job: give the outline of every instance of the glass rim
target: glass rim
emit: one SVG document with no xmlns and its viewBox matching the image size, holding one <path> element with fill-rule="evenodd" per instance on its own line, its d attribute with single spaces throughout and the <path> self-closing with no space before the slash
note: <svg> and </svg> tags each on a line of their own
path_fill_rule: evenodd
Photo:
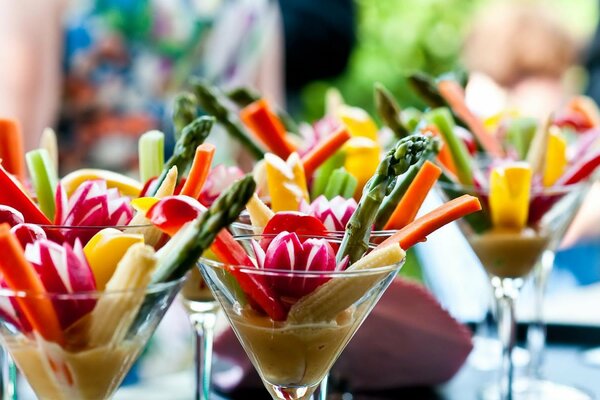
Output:
<svg viewBox="0 0 600 400">
<path fill-rule="evenodd" d="M 359 270 L 346 270 L 312 271 L 269 268 L 259 268 L 254 266 L 242 265 L 237 265 L 213 260 L 202 256 L 196 264 L 205 264 L 212 268 L 231 269 L 245 273 L 266 276 L 295 277 L 293 276 L 313 278 L 334 277 L 342 277 L 365 276 L 390 272 L 399 269 L 405 262 L 406 256 L 398 262 L 387 265 Z M 267 238 L 265 237 L 275 238 L 277 234 L 250 234 L 246 235 L 233 235 L 237 241 L 258 238 Z M 300 238 L 305 237 L 309 238 L 322 239 L 339 243 L 341 242 L 341 237 L 329 236 L 305 235 L 298 235 Z M 374 249 L 377 245 L 377 243 L 369 243 L 369 248 Z"/>
<path fill-rule="evenodd" d="M 16 298 L 39 299 L 62 300 L 62 301 L 71 300 L 79 300 L 98 299 L 107 296 L 112 296 L 136 294 L 142 294 L 146 295 L 164 292 L 179 285 L 185 281 L 186 275 L 180 278 L 166 282 L 152 283 L 143 288 L 112 290 L 107 290 L 83 291 L 71 293 L 67 293 L 45 292 L 43 293 L 26 290 L 16 290 L 0 287 L 0 298 L 5 297 Z"/>
<path fill-rule="evenodd" d="M 95 230 L 99 229 L 101 230 L 109 228 L 120 230 L 131 228 L 136 229 L 153 227 L 155 225 L 149 224 L 123 225 L 100 225 L 96 226 L 90 225 L 84 225 L 80 226 L 76 225 L 56 225 L 42 224 L 28 223 L 34 225 L 43 229 L 58 230 L 56 229 L 67 230 Z"/>
<path fill-rule="evenodd" d="M 547 187 L 541 186 L 533 186 L 531 189 L 530 194 L 534 195 L 551 195 L 567 193 L 575 189 L 583 188 L 587 186 L 591 186 L 592 182 L 587 180 L 586 180 L 575 183 L 566 185 L 555 185 Z M 467 194 L 472 193 L 479 195 L 485 195 L 489 194 L 489 186 L 483 187 L 478 187 L 471 185 L 467 185 L 457 182 L 437 181 L 436 185 L 443 189 L 453 189 Z"/>
<path fill-rule="evenodd" d="M 372 230 L 370 233 L 370 237 L 377 237 L 375 238 L 391 236 L 398 231 L 396 230 Z M 342 238 L 346 231 L 344 230 L 340 230 L 338 231 L 326 231 L 325 235 L 317 236 L 311 236 L 317 238 Z M 237 221 L 230 224 L 229 227 L 251 230 L 255 228 L 253 225 L 246 223 Z M 262 234 L 241 234 L 233 235 L 235 238 L 247 236 L 267 236 L 267 234 Z M 308 236 L 306 235 L 299 235 L 302 236 Z"/>
</svg>

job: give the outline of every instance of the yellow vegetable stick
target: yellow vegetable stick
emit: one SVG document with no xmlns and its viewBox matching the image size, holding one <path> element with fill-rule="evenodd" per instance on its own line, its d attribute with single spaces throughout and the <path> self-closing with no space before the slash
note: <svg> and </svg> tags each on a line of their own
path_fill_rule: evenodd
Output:
<svg viewBox="0 0 600 400">
<path fill-rule="evenodd" d="M 378 129 L 375 123 L 366 111 L 360 108 L 346 105 L 341 105 L 337 110 L 337 115 L 340 120 L 346 127 L 352 136 L 359 137 L 365 137 L 377 142 L 377 137 Z"/>
<path fill-rule="evenodd" d="M 546 152 L 549 134 L 551 126 L 552 117 L 551 115 L 545 125 L 539 127 L 533 139 L 527 154 L 527 161 L 531 167 L 532 173 L 534 175 L 542 175 L 544 171 Z"/>
<path fill-rule="evenodd" d="M 288 158 L 287 162 L 272 153 L 267 153 L 265 156 L 267 183 L 271 200 L 271 204 L 273 212 L 284 211 L 298 211 L 300 203 L 302 199 L 309 201 L 307 185 L 305 176 L 301 160 L 297 153 L 292 153 Z"/>
<path fill-rule="evenodd" d="M 532 168 L 525 162 L 514 162 L 510 164 L 494 168 L 491 173 L 490 182 L 489 203 L 492 220 L 494 227 L 519 230 L 523 229 L 526 225 L 528 217 L 532 174 Z"/>
<path fill-rule="evenodd" d="M 89 180 L 100 179 L 106 181 L 109 188 L 117 188 L 122 195 L 133 197 L 138 197 L 143 187 L 141 183 L 134 179 L 118 173 L 106 170 L 98 169 L 80 169 L 70 173 L 61 179 L 61 182 L 68 196 L 70 196 L 79 186 L 82 183 Z"/>
<path fill-rule="evenodd" d="M 374 141 L 365 137 L 353 137 L 345 144 L 343 148 L 346 154 L 344 168 L 353 176 L 357 179 L 358 185 L 354 195 L 359 197 L 365 184 L 374 174 L 379 164 L 381 151 L 380 146 Z"/>
<path fill-rule="evenodd" d="M 249 214 L 252 225 L 255 228 L 264 228 L 270 219 L 274 216 L 274 212 L 260 199 L 256 193 L 254 194 L 246 206 Z M 260 229 L 258 233 L 262 232 L 262 229 Z"/>
<path fill-rule="evenodd" d="M 546 187 L 552 186 L 563 174 L 568 164 L 567 155 L 567 142 L 562 136 L 559 129 L 554 127 L 550 131 L 548 139 L 545 161 L 545 165 L 543 179 L 543 185 Z"/>
<path fill-rule="evenodd" d="M 144 243 L 144 237 L 140 234 L 125 233 L 113 228 L 106 228 L 95 234 L 85 246 L 83 250 L 95 278 L 97 290 L 104 290 L 107 283 L 113 275 L 118 263 L 130 247 L 137 243 Z"/>
<path fill-rule="evenodd" d="M 51 160 L 54 168 L 58 177 L 58 148 L 57 139 L 55 131 L 51 128 L 45 128 L 41 136 L 40 141 L 39 147 L 47 150 Z"/>
</svg>

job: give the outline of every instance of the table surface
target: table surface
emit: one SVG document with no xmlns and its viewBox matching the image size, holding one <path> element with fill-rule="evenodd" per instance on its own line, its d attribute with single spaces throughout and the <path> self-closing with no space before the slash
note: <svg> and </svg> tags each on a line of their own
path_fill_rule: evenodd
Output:
<svg viewBox="0 0 600 400">
<path fill-rule="evenodd" d="M 336 390 L 330 393 L 329 399 L 358 400 L 410 399 L 427 400 L 473 400 L 478 398 L 478 392 L 482 387 L 495 382 L 496 373 L 477 371 L 467 363 L 452 380 L 446 384 L 439 387 L 403 388 L 371 392 L 363 392 L 347 394 Z M 549 348 L 546 355 L 545 372 L 547 378 L 557 382 L 576 386 L 584 389 L 600 400 L 600 367 L 595 367 L 585 364 L 582 354 L 583 350 L 590 348 L 590 345 L 552 344 Z M 180 373 L 166 376 L 160 380 L 130 387 L 121 388 L 114 400 L 132 400 L 142 398 L 149 400 L 169 398 L 175 400 L 191 399 L 193 387 L 191 370 Z M 263 388 L 226 395 L 215 394 L 213 399 L 224 400 L 253 399 L 260 400 L 271 399 Z"/>
</svg>

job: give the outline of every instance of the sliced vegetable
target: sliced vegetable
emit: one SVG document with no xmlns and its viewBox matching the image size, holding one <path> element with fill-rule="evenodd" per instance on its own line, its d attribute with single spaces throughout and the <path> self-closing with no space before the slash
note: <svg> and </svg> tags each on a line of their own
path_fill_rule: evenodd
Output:
<svg viewBox="0 0 600 400">
<path fill-rule="evenodd" d="M 600 127 L 600 111 L 597 105 L 594 100 L 586 96 L 579 95 L 572 98 L 568 105 L 568 108 L 576 112 L 587 120 L 589 126 L 594 127 Z"/>
<path fill-rule="evenodd" d="M 596 168 L 600 166 L 600 150 L 596 150 L 595 152 L 584 158 L 578 160 L 570 167 L 567 170 L 559 179 L 556 183 L 557 186 L 563 186 L 577 183 L 586 179 L 592 175 L 596 169 Z"/>
<path fill-rule="evenodd" d="M 321 221 L 328 231 L 344 231 L 348 222 L 355 211 L 357 207 L 356 201 L 352 198 L 347 199 L 341 196 L 336 196 L 329 201 L 325 196 L 318 196 L 310 205 L 305 202 L 301 203 L 300 211 L 313 216 Z"/>
<path fill-rule="evenodd" d="M 173 114 L 174 136 L 177 141 L 181 135 L 184 128 L 191 123 L 197 116 L 196 98 L 192 93 L 186 92 L 182 92 L 174 98 Z"/>
<path fill-rule="evenodd" d="M 520 160 L 524 160 L 527 156 L 531 144 L 537 130 L 537 121 L 533 118 L 522 117 L 520 118 L 513 118 L 509 120 L 506 130 L 506 141 L 515 149 Z"/>
<path fill-rule="evenodd" d="M 336 111 L 337 116 L 353 137 L 362 137 L 367 138 L 376 143 L 378 139 L 377 135 L 378 131 L 377 125 L 375 123 L 366 111 L 360 108 L 346 105 L 341 105 Z"/>
<path fill-rule="evenodd" d="M 456 176 L 456 167 L 452 155 L 448 146 L 445 142 L 437 126 L 433 124 L 429 124 L 421 129 L 421 133 L 426 135 L 429 134 L 435 137 L 440 138 L 440 147 L 437 159 L 442 166 L 453 175 Z"/>
<path fill-rule="evenodd" d="M 454 131 L 455 125 L 451 114 L 447 108 L 439 108 L 431 111 L 426 114 L 425 118 L 432 123 L 436 125 L 451 153 L 456 170 L 456 174 L 461 184 L 473 186 L 473 181 L 472 160 L 464 143 L 456 135 Z"/>
<path fill-rule="evenodd" d="M 344 143 L 346 143 L 351 137 L 351 136 L 347 129 L 342 127 L 337 130 L 320 142 L 302 157 L 302 163 L 304 168 L 305 174 L 307 178 L 311 177 L 315 170 L 340 149 Z"/>
<path fill-rule="evenodd" d="M 58 177 L 58 165 L 59 161 L 58 148 L 58 144 L 57 137 L 55 131 L 51 128 L 45 128 L 42 133 L 39 146 L 41 149 L 45 149 L 48 153 L 52 164 L 54 174 Z"/>
<path fill-rule="evenodd" d="M 40 226 L 33 224 L 23 223 L 19 223 L 11 228 L 11 232 L 16 236 L 20 243 L 23 248 L 26 248 L 26 245 L 42 239 L 47 239 L 47 236 L 45 232 Z"/>
<path fill-rule="evenodd" d="M 297 153 L 292 153 L 286 162 L 274 154 L 268 152 L 265 156 L 268 188 L 271 200 L 271 207 L 274 212 L 283 211 L 298 211 L 300 202 L 304 199 L 308 202 L 308 194 L 305 175 L 300 159 Z"/>
<path fill-rule="evenodd" d="M 533 139 L 527 155 L 526 161 L 528 162 L 531 167 L 533 175 L 538 175 L 543 176 L 546 159 L 548 138 L 551 130 L 551 125 L 550 125 L 552 118 L 549 118 L 547 122 L 544 126 L 540 126 Z"/>
<path fill-rule="evenodd" d="M 55 194 L 58 183 L 58 177 L 56 174 L 55 169 L 49 154 L 45 149 L 38 149 L 26 153 L 26 159 L 29 172 L 36 194 L 39 206 L 43 213 L 52 221 L 55 215 Z"/>
<path fill-rule="evenodd" d="M 216 148 L 213 144 L 205 143 L 197 147 L 190 171 L 181 191 L 180 194 L 189 196 L 193 198 L 198 198 L 209 174 L 210 169 Z"/>
<path fill-rule="evenodd" d="M 314 175 L 312 183 L 311 198 L 316 198 L 319 196 L 324 194 L 327 186 L 329 184 L 333 171 L 341 167 L 343 167 L 345 159 L 345 153 L 341 151 L 338 151 L 321 165 L 317 170 Z"/>
<path fill-rule="evenodd" d="M 263 230 L 263 234 L 268 235 L 278 234 L 282 232 L 288 232 L 303 236 L 323 236 L 328 232 L 326 227 L 317 217 L 296 211 L 283 211 L 275 214 L 269 221 Z"/>
<path fill-rule="evenodd" d="M 471 112 L 466 103 L 464 90 L 459 83 L 453 80 L 440 80 L 437 86 L 440 94 L 448 103 L 457 116 L 464 121 L 475 136 L 485 151 L 494 157 L 503 157 L 503 152 L 502 147 L 493 135 L 487 132 L 481 120 Z"/>
<path fill-rule="evenodd" d="M 390 218 L 383 228 L 386 230 L 395 230 L 400 229 L 412 222 L 413 222 L 421 206 L 427 195 L 441 174 L 441 169 L 429 161 L 426 161 L 419 171 L 395 209 Z"/>
<path fill-rule="evenodd" d="M 490 177 L 489 203 L 492 222 L 495 227 L 522 230 L 526 225 L 528 217 L 532 176 L 532 171 L 529 165 L 525 162 L 515 162 L 501 166 L 492 169 Z"/>
<path fill-rule="evenodd" d="M 567 155 L 567 143 L 561 134 L 560 129 L 552 129 L 549 134 L 546 152 L 543 179 L 543 185 L 546 187 L 552 186 L 564 173 L 568 164 Z"/>
<path fill-rule="evenodd" d="M 139 169 L 141 182 L 146 182 L 153 177 L 157 177 L 162 173 L 164 162 L 164 133 L 157 130 L 152 130 L 141 135 L 138 144 Z"/>
<path fill-rule="evenodd" d="M 333 171 L 324 192 L 324 197 L 328 199 L 332 199 L 338 196 L 345 198 L 352 198 L 357 191 L 358 183 L 357 179 L 352 175 L 343 167 L 341 167 Z"/>
<path fill-rule="evenodd" d="M 269 105 L 265 99 L 260 99 L 243 108 L 240 112 L 241 119 L 261 142 L 272 152 L 281 158 L 286 159 L 296 150 L 295 146 L 286 138 L 286 133 L 284 125 L 272 111 Z"/>
<path fill-rule="evenodd" d="M 375 102 L 377 111 L 382 120 L 392 131 L 398 139 L 406 136 L 410 133 L 405 127 L 401 120 L 401 111 L 399 106 L 392 94 L 380 83 L 375 83 L 374 88 Z"/>
<path fill-rule="evenodd" d="M 24 182 L 25 178 L 25 165 L 23 157 L 24 149 L 22 133 L 19 125 L 16 120 L 8 119 L 4 119 L 0 118 L 0 158 L 2 161 L 2 167 L 17 178 L 20 182 Z"/>
<path fill-rule="evenodd" d="M 15 297 L 16 302 L 22 310 L 27 320 L 38 333 L 47 340 L 59 344 L 63 344 L 64 336 L 57 315 L 50 299 L 44 296 L 46 291 L 35 269 L 26 259 L 21 246 L 16 238 L 11 232 L 8 224 L 0 224 L 0 231 L 0 266 L 0 270 L 8 287 L 15 291 L 26 291 L 40 294 L 42 296 L 35 298 L 31 296 L 23 297 Z"/>
<path fill-rule="evenodd" d="M 474 212 L 481 210 L 481 205 L 479 201 L 476 197 L 468 195 L 463 195 L 444 204 L 432 211 L 422 216 L 389 237 L 380 244 L 378 246 L 376 250 L 383 248 L 391 244 L 398 243 L 402 249 L 407 250 L 416 244 L 425 241 L 428 235 L 445 225 L 451 222 Z"/>
<path fill-rule="evenodd" d="M 113 275 L 119 262 L 131 246 L 137 243 L 144 243 L 144 236 L 140 234 L 125 233 L 113 228 L 106 228 L 95 234 L 85 246 L 83 251 L 95 278 L 97 290 L 104 290 L 107 283 Z"/>
<path fill-rule="evenodd" d="M 12 227 L 19 224 L 23 224 L 25 222 L 23 214 L 15 208 L 2 204 L 0 204 L 0 223 L 8 223 Z"/>
<path fill-rule="evenodd" d="M 94 180 L 105 180 L 108 188 L 117 188 L 121 194 L 125 196 L 135 197 L 139 196 L 143 187 L 141 183 L 136 180 L 115 172 L 101 169 L 80 169 L 70 173 L 62 178 L 60 181 L 63 186 L 66 196 L 70 197 L 81 184 L 87 181 Z"/>
<path fill-rule="evenodd" d="M 42 239 L 28 245 L 25 250 L 25 257 L 35 269 L 48 293 L 61 294 L 71 294 L 81 292 L 91 292 L 96 290 L 95 280 L 82 249 L 80 241 L 76 241 L 73 247 L 67 243 L 60 245 L 46 239 Z M 66 329 L 93 309 L 96 303 L 94 298 L 74 300 L 57 299 L 52 300 L 62 329 Z"/>
<path fill-rule="evenodd" d="M 252 197 L 246 206 L 253 227 L 261 229 L 265 227 L 271 218 L 275 215 L 271 209 L 260 199 L 255 192 Z"/>
<path fill-rule="evenodd" d="M 344 147 L 346 155 L 344 167 L 350 174 L 356 178 L 358 183 L 356 193 L 358 195 L 367 182 L 375 172 L 380 159 L 381 149 L 377 142 L 366 137 L 353 137 L 348 141 Z"/>
<path fill-rule="evenodd" d="M 218 197 L 223 191 L 236 181 L 242 178 L 244 174 L 242 170 L 236 166 L 227 166 L 219 164 L 209 172 L 208 176 L 198 199 L 204 206 L 210 206 Z"/>
</svg>

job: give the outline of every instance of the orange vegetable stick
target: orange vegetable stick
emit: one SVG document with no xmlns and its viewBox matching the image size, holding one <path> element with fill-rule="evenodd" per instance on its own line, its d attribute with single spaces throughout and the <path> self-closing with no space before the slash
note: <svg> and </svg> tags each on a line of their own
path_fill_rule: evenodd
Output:
<svg viewBox="0 0 600 400">
<path fill-rule="evenodd" d="M 468 195 L 463 195 L 444 204 L 414 221 L 395 233 L 376 247 L 379 248 L 394 243 L 399 243 L 402 249 L 406 250 L 418 243 L 426 240 L 428 235 L 445 225 L 468 214 L 481 210 L 481 205 L 479 201 L 476 197 Z"/>
<path fill-rule="evenodd" d="M 429 161 L 426 161 L 409 186 L 406 192 L 397 205 L 394 211 L 385 225 L 383 230 L 394 230 L 401 229 L 413 222 L 425 198 L 441 174 L 442 170 L 437 166 Z"/>
<path fill-rule="evenodd" d="M 17 177 L 21 182 L 25 182 L 25 173 L 24 150 L 23 139 L 20 127 L 17 122 L 11 119 L 0 119 L 0 159 L 2 159 L 2 164 L 7 171 Z"/>
<path fill-rule="evenodd" d="M 282 159 L 287 159 L 290 154 L 297 150 L 295 146 L 286 139 L 286 131 L 284 125 L 279 119 L 271 110 L 265 99 L 260 99 L 244 107 L 240 112 L 240 119 L 244 122 L 257 138 L 258 138 L 268 147 L 270 151 L 274 153 Z"/>
<path fill-rule="evenodd" d="M 0 261 L 0 272 L 4 278 L 9 288 L 15 291 L 24 291 L 41 295 L 37 297 L 28 296 L 15 298 L 32 327 L 43 336 L 46 340 L 61 344 L 63 343 L 63 334 L 54 308 L 50 299 L 43 297 L 46 291 L 37 273 L 33 267 L 25 258 L 23 250 L 18 240 L 10 231 L 10 226 L 5 223 L 0 225 Z"/>
<path fill-rule="evenodd" d="M 481 120 L 473 114 L 466 104 L 465 99 L 465 94 L 463 89 L 455 80 L 443 80 L 438 83 L 438 89 L 441 95 L 448 103 L 457 116 L 461 118 L 467 125 L 472 132 L 477 138 L 484 150 L 491 155 L 495 157 L 501 157 L 503 154 L 503 150 L 499 142 L 491 135 L 487 131 Z"/>
<path fill-rule="evenodd" d="M 339 129 L 321 141 L 307 153 L 302 158 L 306 178 L 309 178 L 317 168 L 321 165 L 339 149 L 346 142 L 352 137 L 345 127 L 340 127 Z"/>
<path fill-rule="evenodd" d="M 215 146 L 209 143 L 205 143 L 198 146 L 196 149 L 195 155 L 189 173 L 181 190 L 180 194 L 189 196 L 198 199 L 203 186 L 209 173 L 215 150 Z"/>
<path fill-rule="evenodd" d="M 436 125 L 430 124 L 421 129 L 421 133 L 425 134 L 429 133 L 437 137 L 442 141 L 442 145 L 437 157 L 438 162 L 443 165 L 445 169 L 451 173 L 452 175 L 457 176 L 456 167 L 453 160 L 452 155 L 440 132 Z"/>
</svg>

